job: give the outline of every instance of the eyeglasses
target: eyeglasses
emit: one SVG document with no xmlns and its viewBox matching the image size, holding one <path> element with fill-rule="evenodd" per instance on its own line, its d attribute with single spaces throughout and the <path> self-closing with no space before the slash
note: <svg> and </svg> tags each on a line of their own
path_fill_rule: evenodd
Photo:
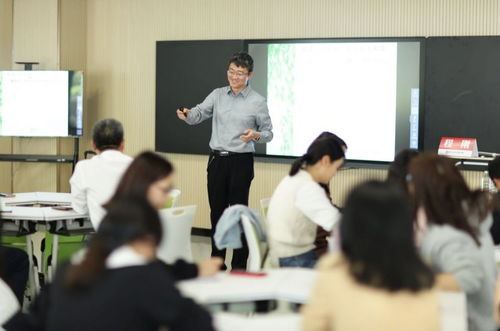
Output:
<svg viewBox="0 0 500 331">
<path fill-rule="evenodd" d="M 244 77 L 248 75 L 248 72 L 237 71 L 229 70 L 227 72 L 228 75 L 235 76 L 239 78 L 240 78 Z"/>
</svg>

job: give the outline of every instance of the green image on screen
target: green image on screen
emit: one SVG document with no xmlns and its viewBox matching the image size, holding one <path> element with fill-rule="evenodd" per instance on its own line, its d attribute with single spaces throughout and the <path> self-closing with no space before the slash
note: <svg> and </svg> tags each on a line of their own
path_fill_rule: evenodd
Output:
<svg viewBox="0 0 500 331">
<path fill-rule="evenodd" d="M 280 112 L 275 117 L 273 122 L 275 135 L 272 144 L 268 145 L 269 150 L 268 153 L 276 155 L 293 155 L 293 139 L 294 132 L 293 119 L 295 105 L 294 88 L 294 73 L 296 45 L 290 44 L 270 44 L 268 47 L 268 81 L 274 83 L 268 85 L 268 95 L 273 96 L 270 107 Z M 282 78 L 283 73 L 287 73 L 286 79 Z"/>
</svg>

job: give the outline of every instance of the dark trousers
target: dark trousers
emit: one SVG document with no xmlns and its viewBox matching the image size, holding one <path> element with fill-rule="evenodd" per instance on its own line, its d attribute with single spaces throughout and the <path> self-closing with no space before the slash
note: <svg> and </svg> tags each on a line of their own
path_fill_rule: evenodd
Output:
<svg viewBox="0 0 500 331">
<path fill-rule="evenodd" d="M 207 181 L 209 202 L 211 211 L 211 215 L 212 256 L 218 256 L 224 259 L 226 254 L 226 250 L 218 250 L 215 245 L 213 238 L 217 223 L 225 209 L 230 205 L 239 204 L 248 205 L 250 185 L 254 176 L 253 163 L 253 153 L 241 153 L 224 156 L 215 155 L 212 153 L 209 158 L 207 169 Z M 248 256 L 248 246 L 242 233 L 242 238 L 243 248 L 234 250 L 231 263 L 232 269 L 246 269 L 246 265 Z"/>
<path fill-rule="evenodd" d="M 0 262 L 2 269 L 2 273 L 1 275 L 5 282 L 12 290 L 18 299 L 21 305 L 22 305 L 24 294 L 29 273 L 29 262 L 27 254 L 23 250 L 16 248 L 0 246 Z"/>
</svg>

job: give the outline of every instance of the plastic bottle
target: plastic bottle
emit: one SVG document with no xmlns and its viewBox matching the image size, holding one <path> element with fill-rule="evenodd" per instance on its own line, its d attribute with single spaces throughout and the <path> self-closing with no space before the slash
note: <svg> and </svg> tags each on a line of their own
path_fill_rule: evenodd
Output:
<svg viewBox="0 0 500 331">
<path fill-rule="evenodd" d="M 488 174 L 488 171 L 484 171 L 482 176 L 480 180 L 480 187 L 482 191 L 486 191 L 494 193 L 496 190 L 494 183 L 491 180 Z"/>
</svg>

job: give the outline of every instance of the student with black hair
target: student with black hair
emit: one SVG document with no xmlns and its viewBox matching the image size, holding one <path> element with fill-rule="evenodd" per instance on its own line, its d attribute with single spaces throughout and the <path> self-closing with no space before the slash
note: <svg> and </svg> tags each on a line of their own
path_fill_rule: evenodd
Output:
<svg viewBox="0 0 500 331">
<path fill-rule="evenodd" d="M 272 125 L 265 99 L 249 86 L 249 81 L 253 74 L 254 61 L 250 55 L 244 52 L 234 53 L 228 61 L 227 78 L 229 85 L 214 90 L 207 96 L 203 102 L 190 109 L 183 107 L 177 110 L 177 117 L 190 125 L 196 125 L 212 117 L 212 131 L 209 145 L 211 150 L 207 167 L 207 185 L 210 210 L 212 245 L 212 256 L 218 256 L 224 259 L 226 250 L 218 250 L 213 239 L 217 223 L 225 209 L 232 205 L 239 204 L 248 205 L 249 192 L 251 183 L 254 177 L 254 161 L 255 143 L 267 143 L 273 139 Z M 233 269 L 245 269 L 248 256 L 248 249 L 245 238 L 242 236 L 243 247 L 233 251 L 233 256 L 231 264 Z"/>
<path fill-rule="evenodd" d="M 490 227 L 490 232 L 492 236 L 495 245 L 500 245 L 500 156 L 498 156 L 488 163 L 488 173 L 490 178 L 493 182 L 498 192 L 494 197 L 493 222 L 491 229 Z"/>
<path fill-rule="evenodd" d="M 76 331 L 101 330 L 140 331 L 146 330 L 157 331 L 163 326 L 172 331 L 194 331 L 213 330 L 210 314 L 190 300 L 182 297 L 174 285 L 174 281 L 163 265 L 155 260 L 155 251 L 162 238 L 161 224 L 157 211 L 144 199 L 130 197 L 116 200 L 108 207 L 108 211 L 82 259 L 74 264 L 68 264 L 59 269 L 49 289 L 42 292 L 39 307 L 29 315 L 18 314 L 4 326 L 8 330 L 21 329 L 26 330 Z"/>
<path fill-rule="evenodd" d="M 105 213 L 102 204 L 108 201 L 115 190 L 118 183 L 122 175 L 133 159 L 123 153 L 124 145 L 124 132 L 122 124 L 118 121 L 114 119 L 105 119 L 96 123 L 93 128 L 92 139 L 93 148 L 97 155 L 88 160 L 83 160 L 77 163 L 72 176 L 69 181 L 71 186 L 72 204 L 73 209 L 81 214 L 88 213 L 93 226 L 96 231 Z"/>
<path fill-rule="evenodd" d="M 174 168 L 171 162 L 164 157 L 151 151 L 145 151 L 136 156 L 123 175 L 119 183 L 115 192 L 109 201 L 103 205 L 106 209 L 118 200 L 128 197 L 146 198 L 153 208 L 158 210 L 164 208 L 169 196 L 170 192 L 174 186 Z M 165 265 L 170 271 L 176 280 L 192 278 L 199 276 L 210 276 L 215 274 L 219 271 L 222 264 L 222 259 L 218 257 L 213 257 L 204 260 L 197 264 L 188 263 L 182 260 L 177 260 L 173 265 Z"/>
<path fill-rule="evenodd" d="M 411 149 L 404 149 L 395 156 L 394 161 L 390 163 L 388 170 L 387 182 L 392 184 L 399 188 L 404 192 L 408 194 L 408 187 L 407 183 L 408 170 L 410 163 L 414 158 L 420 154 L 419 150 Z"/>
<path fill-rule="evenodd" d="M 366 330 L 377 331 L 440 331 L 438 298 L 434 285 L 434 277 L 432 272 L 420 258 L 414 243 L 413 223 L 407 199 L 400 191 L 389 184 L 372 180 L 354 189 L 347 199 L 340 224 L 341 250 L 340 254 L 327 254 L 318 263 L 318 275 L 311 299 L 302 309 L 304 320 L 303 331 L 362 331 Z"/>
<path fill-rule="evenodd" d="M 20 305 L 22 305 L 27 282 L 29 274 L 29 261 L 27 253 L 19 248 L 2 246 L 0 242 L 0 276 L 9 286 L 15 294 Z"/>
<path fill-rule="evenodd" d="M 28 257 L 23 251 L 14 248 L 6 250 L 1 245 L 1 240 L 0 242 L 0 326 L 9 319 L 18 311 L 22 304 L 23 295 L 28 277 L 29 268 Z M 11 250 L 16 250 L 15 255 L 22 254 L 22 260 L 18 260 L 16 264 L 12 265 L 9 261 L 13 258 L 9 255 L 14 252 Z M 0 214 L 0 240 L 2 237 L 2 226 L 3 222 Z M 7 256 L 7 261 L 3 260 Z M 14 272 L 12 272 L 11 268 L 14 268 Z M 14 282 L 11 281 L 13 277 Z"/>
<path fill-rule="evenodd" d="M 268 222 L 268 236 L 270 247 L 270 256 L 274 259 L 278 258 L 280 266 L 313 267 L 317 259 L 314 243 L 318 225 L 330 232 L 340 216 L 339 211 L 332 204 L 320 184 L 327 184 L 344 162 L 344 152 L 339 141 L 331 137 L 316 139 L 309 147 L 306 154 L 296 160 L 292 165 L 289 175 L 282 180 L 271 197 L 267 216 Z"/>
<path fill-rule="evenodd" d="M 317 228 L 316 238 L 314 243 L 315 247 L 315 255 L 319 258 L 327 252 L 329 248 L 329 243 L 328 238 L 332 236 L 332 231 L 327 231 L 318 225 Z M 323 138 L 329 137 L 338 141 L 342 148 L 345 154 L 348 148 L 345 141 L 341 138 L 335 134 L 328 131 L 323 131 L 315 140 Z M 326 184 L 320 183 L 320 185 L 325 191 L 327 195 L 328 199 L 332 200 L 330 189 L 330 184 L 328 183 Z M 339 207 L 334 204 L 335 207 L 341 211 Z"/>
</svg>

